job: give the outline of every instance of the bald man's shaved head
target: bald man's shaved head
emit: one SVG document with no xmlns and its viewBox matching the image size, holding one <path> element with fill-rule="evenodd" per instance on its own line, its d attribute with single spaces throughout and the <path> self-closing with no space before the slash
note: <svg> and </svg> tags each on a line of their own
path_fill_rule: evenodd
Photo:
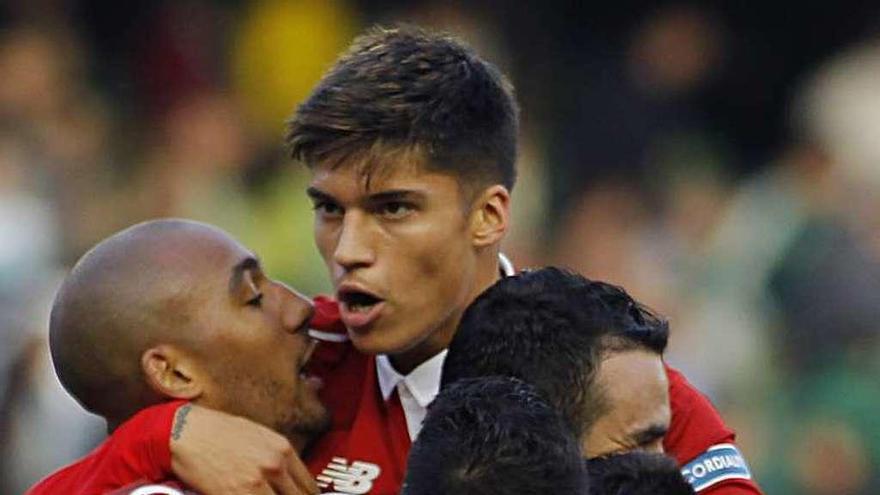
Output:
<svg viewBox="0 0 880 495">
<path fill-rule="evenodd" d="M 123 418 L 148 405 L 159 402 L 162 398 L 148 386 L 142 376 L 140 355 L 152 346 L 162 343 L 192 346 L 201 330 L 194 323 L 192 301 L 201 289 L 200 282 L 214 256 L 227 255 L 230 245 L 241 247 L 224 232 L 208 225 L 184 220 L 166 219 L 141 223 L 118 233 L 99 243 L 77 263 L 61 287 L 53 305 L 50 321 L 50 344 L 55 369 L 62 384 L 87 409 L 106 418 Z"/>
<path fill-rule="evenodd" d="M 222 230 L 202 223 L 166 218 L 139 224 L 120 232 L 99 243 L 76 264 L 56 296 L 50 319 L 50 347 L 56 372 L 64 387 L 87 409 L 106 418 L 111 429 L 145 407 L 170 399 L 186 400 L 256 421 L 281 433 L 300 447 L 327 427 L 330 416 L 318 398 L 319 380 L 311 380 L 303 371 L 315 345 L 306 331 L 313 312 L 312 301 L 265 274 L 256 256 Z"/>
</svg>

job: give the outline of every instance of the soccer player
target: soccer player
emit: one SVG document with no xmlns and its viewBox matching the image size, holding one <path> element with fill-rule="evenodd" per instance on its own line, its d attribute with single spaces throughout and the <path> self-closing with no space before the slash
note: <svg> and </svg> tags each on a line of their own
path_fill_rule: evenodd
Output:
<svg viewBox="0 0 880 495">
<path fill-rule="evenodd" d="M 450 347 L 442 371 L 442 389 L 461 380 L 497 375 L 515 377 L 530 384 L 559 411 L 580 443 L 585 458 L 594 458 L 634 450 L 663 452 L 662 441 L 670 425 L 669 386 L 662 359 L 668 337 L 668 325 L 618 287 L 588 280 L 577 274 L 549 267 L 504 278 L 480 295 L 465 312 Z"/>
<path fill-rule="evenodd" d="M 371 31 L 357 38 L 324 77 L 291 119 L 287 140 L 293 155 L 313 172 L 308 192 L 315 206 L 315 239 L 334 284 L 346 333 L 321 335 L 331 340 L 314 356 L 315 372 L 326 381 L 320 395 L 333 414 L 333 427 L 304 454 L 309 467 L 328 492 L 387 494 L 399 492 L 411 440 L 416 437 L 427 406 L 438 392 L 444 353 L 468 304 L 504 274 L 498 251 L 509 224 L 511 191 L 515 181 L 518 114 L 511 86 L 497 70 L 456 39 L 411 28 Z M 223 494 L 215 480 L 254 470 L 254 463 L 235 449 L 245 429 L 228 427 L 221 436 L 200 424 L 222 424 L 223 416 L 203 408 L 193 408 L 190 433 L 171 445 L 173 472 L 207 495 Z M 707 455 L 721 433 L 732 436 L 710 404 L 674 371 L 669 370 L 672 425 L 665 441 L 668 451 L 682 463 Z M 168 442 L 169 430 L 145 431 L 141 440 L 150 444 Z M 723 495 L 759 493 L 753 485 Z M 259 450 L 274 458 L 281 455 L 268 446 Z"/>
<path fill-rule="evenodd" d="M 410 454 L 408 470 L 402 491 L 402 495 L 505 495 L 588 494 L 589 482 L 578 442 L 557 412 L 539 396 L 532 386 L 514 378 L 503 376 L 461 380 L 449 387 L 445 387 L 430 406 L 418 439 L 414 443 Z"/>
<path fill-rule="evenodd" d="M 260 423 L 255 438 L 285 446 L 288 440 L 299 449 L 328 426 L 329 414 L 317 398 L 318 381 L 301 373 L 314 347 L 305 330 L 314 310 L 310 301 L 264 274 L 255 256 L 224 232 L 204 224 L 179 220 L 160 220 L 139 224 L 109 237 L 90 250 L 73 268 L 55 297 L 50 320 L 50 348 L 57 375 L 66 390 L 88 410 L 105 418 L 113 435 L 88 456 L 45 479 L 29 491 L 29 495 L 106 493 L 135 482 L 175 481 L 164 473 L 171 465 L 152 465 L 156 459 L 169 460 L 168 442 L 152 447 L 130 443 L 120 463 L 107 458 L 106 452 L 128 441 L 142 429 L 170 426 L 176 414 L 176 425 L 171 441 L 178 441 L 193 403 L 216 409 Z M 291 469 L 300 471 L 299 486 L 288 486 L 289 491 L 316 493 L 318 489 L 291 449 L 288 461 Z M 152 493 L 168 493 L 174 490 L 154 487 Z M 156 406 L 170 401 L 171 407 Z M 133 491 L 148 493 L 146 487 Z"/>
<path fill-rule="evenodd" d="M 441 372 L 443 387 L 462 379 L 496 375 L 513 376 L 534 385 L 544 398 L 560 410 L 575 435 L 580 439 L 584 457 L 591 459 L 637 450 L 661 453 L 665 451 L 678 457 L 689 482 L 702 494 L 745 493 L 755 488 L 747 464 L 732 442 L 734 437 L 716 415 L 699 411 L 712 407 L 705 398 L 691 390 L 679 373 L 666 367 L 661 358 L 668 340 L 668 324 L 632 298 L 623 289 L 550 266 L 504 278 L 480 295 L 465 311 Z M 688 459 L 688 452 L 700 452 L 705 443 L 715 446 L 704 455 Z"/>
<path fill-rule="evenodd" d="M 734 435 L 711 410 L 711 403 L 691 389 L 680 374 L 666 367 L 661 359 L 668 339 L 668 325 L 620 288 L 551 267 L 504 278 L 477 298 L 464 314 L 443 366 L 443 386 L 462 378 L 496 375 L 514 376 L 532 384 L 561 412 L 581 442 L 585 458 L 596 458 L 633 450 L 674 453 L 688 479 L 700 493 L 748 493 L 754 486 L 748 466 L 733 443 Z M 690 452 L 700 453 L 707 445 L 713 445 L 706 454 L 692 458 Z"/>
</svg>

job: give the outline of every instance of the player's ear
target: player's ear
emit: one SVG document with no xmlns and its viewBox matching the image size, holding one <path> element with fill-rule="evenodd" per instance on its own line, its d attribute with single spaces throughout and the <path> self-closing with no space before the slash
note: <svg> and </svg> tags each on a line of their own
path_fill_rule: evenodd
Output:
<svg viewBox="0 0 880 495">
<path fill-rule="evenodd" d="M 147 382 L 152 389 L 163 396 L 176 399 L 192 400 L 202 395 L 203 391 L 202 384 L 198 377 L 197 368 L 195 364 L 187 354 L 173 345 L 160 344 L 145 351 L 141 357 L 141 368 Z"/>
<path fill-rule="evenodd" d="M 485 247 L 500 242 L 504 236 L 509 226 L 510 208 L 510 194 L 506 187 L 499 184 L 495 184 L 481 191 L 474 200 L 471 215 L 471 233 L 474 244 L 479 247 Z"/>
</svg>

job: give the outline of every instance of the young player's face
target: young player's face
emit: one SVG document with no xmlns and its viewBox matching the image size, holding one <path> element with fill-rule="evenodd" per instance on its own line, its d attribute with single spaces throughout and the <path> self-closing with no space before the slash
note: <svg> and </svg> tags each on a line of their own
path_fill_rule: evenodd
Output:
<svg viewBox="0 0 880 495">
<path fill-rule="evenodd" d="M 602 361 L 596 377 L 598 389 L 603 391 L 606 399 L 606 413 L 597 419 L 584 438 L 582 447 L 588 459 L 635 450 L 640 450 L 663 453 L 662 440 L 668 430 L 671 417 L 668 392 L 668 381 L 661 358 L 658 354 L 646 350 L 636 349 L 612 354 Z"/>
<path fill-rule="evenodd" d="M 205 392 L 200 403 L 259 422 L 291 438 L 304 440 L 324 430 L 328 421 L 327 411 L 316 396 L 320 382 L 303 374 L 302 370 L 315 347 L 307 334 L 307 325 L 313 313 L 311 302 L 285 285 L 267 277 L 253 255 L 231 239 L 216 239 L 214 250 L 204 252 L 205 260 L 216 269 L 199 282 L 201 290 L 195 317 L 204 340 L 196 351 L 200 362 L 205 370 Z"/>
<path fill-rule="evenodd" d="M 444 348 L 451 337 L 463 310 L 476 294 L 477 253 L 471 240 L 470 215 L 456 177 L 427 170 L 418 165 L 399 162 L 378 168 L 367 174 L 356 165 L 317 165 L 308 192 L 315 205 L 315 237 L 318 248 L 329 270 L 341 304 L 341 315 L 353 342 L 361 351 L 371 354 L 392 354 L 413 365 Z"/>
</svg>

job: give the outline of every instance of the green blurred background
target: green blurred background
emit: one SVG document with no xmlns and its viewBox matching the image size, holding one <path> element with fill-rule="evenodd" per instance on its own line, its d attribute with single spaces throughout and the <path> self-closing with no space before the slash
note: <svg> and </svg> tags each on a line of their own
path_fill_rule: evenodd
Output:
<svg viewBox="0 0 880 495">
<path fill-rule="evenodd" d="M 46 473 L 86 452 L 103 437 L 103 423 L 83 411 L 58 387 L 45 347 L 48 307 L 64 271 L 95 242 L 119 229 L 150 217 L 182 216 L 214 223 L 232 232 L 262 256 L 269 273 L 312 295 L 330 288 L 313 243 L 305 170 L 285 158 L 281 145 L 285 119 L 355 34 L 374 24 L 414 23 L 455 33 L 504 70 L 515 83 L 522 109 L 520 180 L 514 192 L 514 227 L 504 249 L 519 267 L 557 263 L 620 285 L 672 320 L 672 339 L 668 358 L 713 399 L 738 434 L 756 477 L 769 494 L 880 494 L 880 338 L 880 8 L 867 2 L 650 2 L 472 1 L 214 0 L 5 0 L 0 9 L 0 451 L 0 493 L 19 493 Z"/>
</svg>

